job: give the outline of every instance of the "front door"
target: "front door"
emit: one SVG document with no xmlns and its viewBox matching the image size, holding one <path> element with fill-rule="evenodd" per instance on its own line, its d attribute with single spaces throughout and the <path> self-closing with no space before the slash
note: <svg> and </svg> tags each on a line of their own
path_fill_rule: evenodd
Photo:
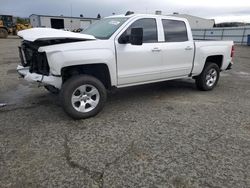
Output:
<svg viewBox="0 0 250 188">
<path fill-rule="evenodd" d="M 129 26 L 127 30 L 125 31 L 128 36 L 131 32 L 131 28 L 143 28 L 143 44 L 140 46 L 128 44 L 120 44 L 116 40 L 117 61 L 118 77 L 118 86 L 126 85 L 130 85 L 154 80 L 161 79 L 162 52 L 159 47 L 158 38 L 157 24 L 156 19 L 152 18 L 145 18 L 137 20 Z"/>
</svg>

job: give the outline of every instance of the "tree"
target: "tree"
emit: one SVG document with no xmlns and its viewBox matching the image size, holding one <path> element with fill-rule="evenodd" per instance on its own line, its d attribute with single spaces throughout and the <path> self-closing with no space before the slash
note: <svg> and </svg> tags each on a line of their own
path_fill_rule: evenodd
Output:
<svg viewBox="0 0 250 188">
<path fill-rule="evenodd" d="M 29 23 L 29 19 L 28 19 L 17 17 L 16 19 L 16 23 L 19 24 L 28 24 Z"/>
<path fill-rule="evenodd" d="M 102 19 L 101 18 L 100 12 L 97 16 L 98 19 Z"/>
</svg>

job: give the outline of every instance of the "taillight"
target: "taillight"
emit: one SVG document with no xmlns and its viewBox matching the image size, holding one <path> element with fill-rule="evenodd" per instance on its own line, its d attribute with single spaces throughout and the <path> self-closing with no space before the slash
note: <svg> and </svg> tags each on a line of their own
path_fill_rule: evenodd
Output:
<svg viewBox="0 0 250 188">
<path fill-rule="evenodd" d="M 231 51 L 231 58 L 233 58 L 235 53 L 235 48 L 236 47 L 232 46 Z"/>
</svg>

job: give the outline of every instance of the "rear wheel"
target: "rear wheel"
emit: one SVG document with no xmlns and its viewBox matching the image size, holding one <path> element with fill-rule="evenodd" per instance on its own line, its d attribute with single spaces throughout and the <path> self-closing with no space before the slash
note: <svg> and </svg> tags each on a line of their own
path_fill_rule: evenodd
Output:
<svg viewBox="0 0 250 188">
<path fill-rule="evenodd" d="M 204 68 L 202 72 L 199 76 L 195 78 L 196 82 L 196 84 L 197 88 L 203 91 L 207 91 L 211 90 L 217 85 L 220 75 L 220 70 L 217 64 L 213 63 L 207 63 Z"/>
<path fill-rule="evenodd" d="M 2 28 L 0 28 L 0 38 L 7 38 L 8 36 L 8 31 L 6 29 Z"/>
<path fill-rule="evenodd" d="M 107 94 L 106 93 L 106 89 L 103 84 L 99 80 L 94 77 L 86 75 L 78 75 L 80 76 L 75 76 L 69 79 L 63 86 L 61 92 L 62 101 L 63 107 L 66 113 L 74 119 L 83 119 L 95 116 L 96 115 L 102 110 L 106 101 Z"/>
</svg>

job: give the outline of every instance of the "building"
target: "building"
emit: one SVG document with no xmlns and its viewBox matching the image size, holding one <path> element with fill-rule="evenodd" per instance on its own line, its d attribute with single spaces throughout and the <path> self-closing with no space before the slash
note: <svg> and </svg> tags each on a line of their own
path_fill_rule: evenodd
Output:
<svg viewBox="0 0 250 188">
<path fill-rule="evenodd" d="M 213 19 L 207 19 L 203 18 L 190 15 L 186 14 L 182 14 L 174 13 L 173 16 L 182 18 L 186 18 L 188 20 L 191 27 L 191 29 L 206 29 L 213 28 L 215 24 L 215 20 Z"/>
<path fill-rule="evenodd" d="M 81 28 L 84 29 L 96 21 L 100 19 L 96 18 L 92 18 L 78 17 L 72 17 L 58 16 L 40 15 L 33 14 L 28 18 L 30 18 L 30 22 L 33 28 L 34 27 L 42 27 L 60 29 L 67 29 L 72 30 Z"/>
</svg>

